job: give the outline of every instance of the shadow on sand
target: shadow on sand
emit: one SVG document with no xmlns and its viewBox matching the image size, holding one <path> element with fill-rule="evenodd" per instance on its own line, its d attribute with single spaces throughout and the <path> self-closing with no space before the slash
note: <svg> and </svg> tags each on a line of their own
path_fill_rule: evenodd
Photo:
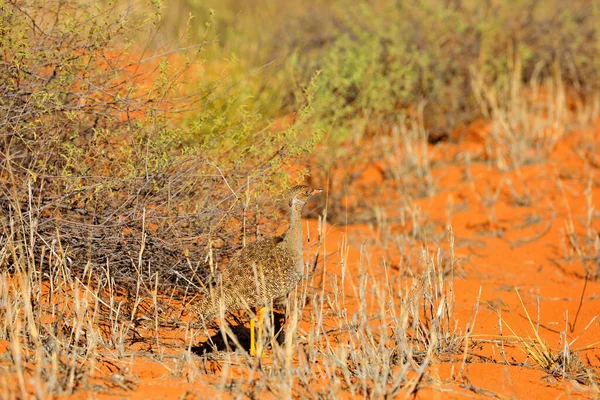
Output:
<svg viewBox="0 0 600 400">
<path fill-rule="evenodd" d="M 219 328 L 218 324 L 214 323 L 209 326 L 209 331 L 215 332 L 205 340 L 199 343 L 191 348 L 192 353 L 200 356 L 220 352 L 232 352 L 238 350 L 238 344 L 247 352 L 249 352 L 250 346 L 250 329 L 247 323 L 234 316 L 234 323 L 229 323 L 230 336 L 228 335 Z M 280 344 L 284 344 L 284 333 L 283 328 L 285 321 L 285 312 L 273 311 L 274 320 L 274 332 L 276 332 L 276 341 Z M 235 339 L 231 335 L 235 337 Z"/>
</svg>

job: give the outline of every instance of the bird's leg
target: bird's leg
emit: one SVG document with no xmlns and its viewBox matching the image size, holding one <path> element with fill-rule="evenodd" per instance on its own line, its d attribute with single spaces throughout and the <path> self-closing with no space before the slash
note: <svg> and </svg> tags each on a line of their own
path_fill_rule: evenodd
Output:
<svg viewBox="0 0 600 400">
<path fill-rule="evenodd" d="M 255 311 L 255 316 L 251 318 L 250 325 L 250 356 L 254 357 L 258 355 L 259 359 L 262 354 L 263 330 L 264 330 L 264 320 L 266 309 L 266 307 L 260 307 L 256 313 Z"/>
<path fill-rule="evenodd" d="M 257 331 L 258 335 L 258 358 L 262 357 L 263 340 L 263 336 L 265 319 L 265 315 L 267 308 L 263 306 L 259 309 L 258 314 L 258 327 Z"/>
<path fill-rule="evenodd" d="M 289 317 L 291 313 L 297 306 L 297 291 L 292 291 L 287 297 L 283 297 L 279 300 L 281 305 L 284 307 L 278 311 L 281 313 L 277 313 L 275 321 L 275 330 L 276 334 L 275 337 L 279 345 L 283 345 L 285 341 L 285 326 Z"/>
<path fill-rule="evenodd" d="M 256 357 L 256 348 L 255 331 L 255 327 L 256 317 L 257 316 L 253 315 L 250 320 L 250 356 L 254 357 L 255 355 Z"/>
<path fill-rule="evenodd" d="M 284 343 L 284 328 L 286 321 L 286 315 L 287 311 L 286 310 L 287 306 L 282 310 L 277 308 L 277 312 L 273 309 L 273 324 L 274 340 L 280 345 Z"/>
</svg>

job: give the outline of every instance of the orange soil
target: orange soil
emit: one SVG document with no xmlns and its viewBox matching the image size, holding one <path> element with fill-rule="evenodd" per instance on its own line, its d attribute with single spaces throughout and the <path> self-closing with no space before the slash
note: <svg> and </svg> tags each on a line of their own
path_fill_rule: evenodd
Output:
<svg viewBox="0 0 600 400">
<path fill-rule="evenodd" d="M 390 273 L 410 275 L 415 267 L 401 261 L 394 240 L 402 246 L 415 246 L 407 252 L 419 252 L 419 241 L 405 239 L 413 225 L 408 216 L 405 223 L 391 219 L 403 210 L 414 210 L 419 206 L 422 223 L 430 227 L 420 244 L 431 247 L 440 246 L 448 257 L 448 245 L 445 238 L 437 243 L 431 241 L 450 224 L 455 236 L 456 266 L 454 286 L 456 300 L 455 311 L 459 326 L 465 333 L 473 318 L 478 300 L 476 319 L 469 340 L 481 342 L 466 364 L 433 361 L 427 372 L 434 381 L 418 392 L 417 398 L 452 398 L 497 396 L 516 398 L 574 398 L 588 393 L 575 383 L 550 378 L 518 349 L 508 325 L 519 336 L 527 338 L 535 336 L 518 297 L 517 289 L 534 324 L 538 323 L 539 303 L 539 334 L 555 352 L 564 346 L 564 332 L 572 350 L 577 350 L 584 363 L 598 371 L 600 367 L 600 320 L 587 324 L 600 314 L 600 281 L 589 281 L 580 307 L 585 271 L 567 238 L 571 225 L 580 239 L 587 234 L 585 227 L 588 210 L 586 187 L 591 186 L 592 204 L 597 204 L 600 197 L 600 175 L 597 164 L 591 163 L 576 150 L 579 141 L 600 134 L 600 120 L 594 130 L 574 132 L 557 144 L 549 158 L 511 171 L 500 170 L 490 162 L 478 161 L 465 162 L 465 153 L 469 151 L 472 161 L 484 153 L 486 126 L 481 123 L 474 124 L 456 141 L 429 146 L 434 162 L 432 173 L 437 191 L 431 196 L 413 199 L 403 207 L 392 183 L 380 172 L 390 165 L 391 160 L 379 160 L 366 166 L 351 188 L 353 196 L 342 200 L 349 207 L 360 199 L 387 212 L 388 224 L 328 225 L 317 274 L 324 277 L 326 289 L 339 280 L 342 272 L 339 261 L 343 258 L 346 264 L 345 303 L 350 313 L 357 303 L 352 287 L 362 265 L 375 266 L 385 257 Z M 173 364 L 132 355 L 130 367 L 120 373 L 126 375 L 130 382 L 95 395 L 101 398 L 207 398 L 223 395 L 215 390 L 224 369 L 229 369 L 229 378 L 238 377 L 246 382 L 253 373 L 246 363 L 232 355 L 232 364 L 222 362 L 206 367 L 214 373 L 193 372 L 184 364 L 179 373 L 173 370 Z M 190 340 L 181 328 L 178 332 L 170 331 L 158 335 L 170 345 L 167 354 L 183 354 L 189 345 L 206 339 L 201 334 Z M 319 230 L 317 220 L 307 220 L 309 243 L 316 243 Z M 590 220 L 596 235 L 600 228 L 597 209 Z M 503 365 L 504 357 L 515 362 L 528 362 L 527 366 Z M 309 245 L 304 258 L 312 259 L 317 248 Z M 75 398 L 88 398 L 92 392 L 77 392 Z M 259 393 L 272 399 L 277 397 L 265 391 Z M 503 346 L 491 341 L 506 339 Z M 154 335 L 149 333 L 147 340 L 152 342 Z M 599 268 L 592 261 L 589 268 Z M 498 310 L 505 323 L 500 323 Z M 366 150 L 371 144 L 362 142 Z M 1 349 L 9 344 L 0 342 Z M 114 372 L 104 371 L 107 377 Z"/>
</svg>

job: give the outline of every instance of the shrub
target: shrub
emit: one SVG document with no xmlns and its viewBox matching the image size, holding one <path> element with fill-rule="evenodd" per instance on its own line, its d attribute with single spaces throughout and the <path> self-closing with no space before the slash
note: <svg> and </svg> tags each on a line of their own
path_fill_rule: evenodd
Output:
<svg viewBox="0 0 600 400">
<path fill-rule="evenodd" d="M 20 250 L 4 261 L 5 267 L 16 269 L 41 269 L 50 277 L 49 264 L 32 265 L 33 254 L 43 254 L 49 247 L 69 263 L 74 274 L 108 265 L 123 288 L 139 285 L 139 278 L 152 283 L 158 275 L 161 287 L 188 288 L 205 273 L 204 259 L 210 248 L 225 255 L 239 247 L 242 235 L 258 234 L 255 225 L 261 214 L 260 207 L 249 204 L 252 190 L 269 193 L 287 183 L 281 169 L 287 154 L 302 151 L 304 144 L 297 140 L 297 125 L 275 136 L 261 116 L 248 110 L 248 95 L 235 87 L 227 73 L 208 76 L 204 56 L 205 47 L 212 45 L 206 34 L 196 43 L 185 42 L 169 49 L 156 45 L 161 18 L 161 6 L 148 10 L 61 1 L 3 1 L 0 17 L 0 50 L 4 55 L 0 72 L 1 180 L 2 232 Z M 310 113 L 309 103 L 301 113 Z M 267 202 L 266 195 L 256 201 Z M 140 38 L 148 38 L 141 47 Z"/>
</svg>

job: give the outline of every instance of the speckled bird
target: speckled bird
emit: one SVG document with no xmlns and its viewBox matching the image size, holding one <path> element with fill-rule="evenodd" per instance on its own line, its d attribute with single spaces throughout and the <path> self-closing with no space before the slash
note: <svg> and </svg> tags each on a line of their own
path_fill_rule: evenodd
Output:
<svg viewBox="0 0 600 400">
<path fill-rule="evenodd" d="M 302 278 L 304 265 L 302 247 L 302 229 L 301 212 L 306 202 L 313 196 L 321 192 L 321 189 L 313 189 L 305 185 L 298 185 L 289 189 L 286 197 L 290 207 L 290 220 L 289 227 L 283 235 L 256 241 L 249 244 L 233 256 L 226 267 L 222 269 L 212 290 L 203 297 L 197 304 L 192 307 L 192 311 L 206 319 L 211 319 L 218 314 L 221 307 L 226 312 L 258 307 L 264 312 L 262 308 L 266 305 L 280 302 L 294 289 Z"/>
</svg>

